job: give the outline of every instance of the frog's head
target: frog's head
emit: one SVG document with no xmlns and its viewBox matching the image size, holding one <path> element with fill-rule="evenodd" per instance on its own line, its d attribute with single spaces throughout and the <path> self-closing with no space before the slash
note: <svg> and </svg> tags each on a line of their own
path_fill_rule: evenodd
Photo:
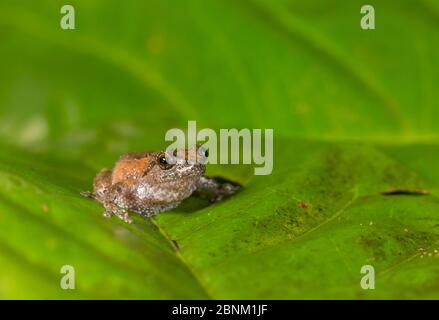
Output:
<svg viewBox="0 0 439 320">
<path fill-rule="evenodd" d="M 168 150 L 156 153 L 151 163 L 147 174 L 150 178 L 152 177 L 155 181 L 164 183 L 168 182 L 185 181 L 189 182 L 192 180 L 196 180 L 204 174 L 205 170 L 205 164 L 208 154 L 207 150 L 198 145 L 197 145 L 189 149 L 180 149 Z"/>
</svg>

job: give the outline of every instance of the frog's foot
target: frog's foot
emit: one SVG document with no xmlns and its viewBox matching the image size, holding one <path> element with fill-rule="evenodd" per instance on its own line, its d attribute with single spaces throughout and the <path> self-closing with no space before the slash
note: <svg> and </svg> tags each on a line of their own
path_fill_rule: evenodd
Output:
<svg viewBox="0 0 439 320">
<path fill-rule="evenodd" d="M 175 203 L 163 204 L 159 204 L 140 209 L 141 210 L 133 210 L 136 212 L 148 218 L 150 218 L 162 212 L 171 210 L 177 207 L 180 203 L 181 202 L 173 202 Z"/>
<path fill-rule="evenodd" d="M 154 216 L 159 212 L 153 209 L 155 208 L 145 208 L 147 209 L 143 209 L 140 213 L 142 215 L 148 218 L 150 218 Z"/>
<path fill-rule="evenodd" d="M 102 215 L 103 215 L 103 217 L 107 218 L 111 218 L 112 214 L 112 212 L 108 211 L 104 211 Z"/>
<path fill-rule="evenodd" d="M 198 188 L 196 194 L 203 197 L 208 199 L 211 202 L 217 202 L 236 193 L 237 191 L 241 189 L 240 185 L 236 183 L 230 182 L 220 178 L 216 178 L 200 177 L 198 184 Z"/>
<path fill-rule="evenodd" d="M 214 189 L 213 196 L 208 200 L 213 203 L 220 201 L 236 193 L 241 187 L 237 185 L 234 185 L 230 183 L 223 183 L 225 184 L 221 184 L 219 188 L 215 190 Z"/>
<path fill-rule="evenodd" d="M 82 191 L 84 192 L 80 192 L 80 195 L 86 198 L 96 199 L 95 198 L 95 194 L 92 192 L 86 191 Z"/>
<path fill-rule="evenodd" d="M 104 217 L 109 218 L 114 214 L 115 215 L 126 223 L 130 224 L 134 221 L 130 218 L 128 211 L 126 209 L 120 208 L 115 205 L 111 203 L 104 203 L 105 210 L 103 214 Z"/>
</svg>

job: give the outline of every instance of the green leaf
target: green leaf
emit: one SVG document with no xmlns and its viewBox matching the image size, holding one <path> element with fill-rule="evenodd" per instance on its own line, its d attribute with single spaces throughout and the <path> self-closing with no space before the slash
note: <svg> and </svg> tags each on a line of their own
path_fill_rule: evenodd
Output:
<svg viewBox="0 0 439 320">
<path fill-rule="evenodd" d="M 359 28 L 361 1 L 331 3 L 323 0 L 305 1 L 220 0 L 204 1 L 70 1 L 76 10 L 76 30 L 66 31 L 59 27 L 61 1 L 43 1 L 38 6 L 30 1 L 2 0 L 0 10 L 0 298 L 122 298 L 188 299 L 393 298 L 439 298 L 439 199 L 438 90 L 434 89 L 439 80 L 438 5 L 432 1 L 398 1 L 398 5 L 370 0 L 376 10 L 377 30 L 365 31 Z M 186 128 L 188 120 L 196 120 L 200 128 L 273 128 L 275 133 L 273 174 L 255 177 L 250 166 L 209 166 L 208 173 L 243 183 L 244 189 L 230 199 L 211 205 L 192 197 L 175 210 L 147 219 L 135 214 L 132 226 L 115 219 L 103 219 L 101 205 L 79 196 L 79 191 L 90 190 L 93 177 L 103 166 L 110 167 L 123 152 L 165 148 L 164 133 L 173 127 Z M 375 290 L 363 290 L 360 285 L 362 265 L 375 267 Z M 62 265 L 75 266 L 75 290 L 61 290 Z"/>
</svg>

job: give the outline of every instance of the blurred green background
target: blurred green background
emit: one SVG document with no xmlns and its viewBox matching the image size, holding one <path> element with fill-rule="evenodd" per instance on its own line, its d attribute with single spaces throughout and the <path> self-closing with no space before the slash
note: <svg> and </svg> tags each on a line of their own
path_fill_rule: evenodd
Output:
<svg viewBox="0 0 439 320">
<path fill-rule="evenodd" d="M 362 1 L 297 0 L 83 1 L 58 1 L 0 0 L 0 298 L 157 298 L 279 298 L 439 298 L 439 199 L 439 138 L 439 43 L 439 2 L 432 0 L 367 1 L 375 7 L 376 30 L 360 29 Z M 244 183 L 244 190 L 229 200 L 206 207 L 191 198 L 183 206 L 150 220 L 137 216 L 134 225 L 101 218 L 102 206 L 80 197 L 78 192 L 90 189 L 94 173 L 105 166 L 110 167 L 122 152 L 165 148 L 164 133 L 174 127 L 186 128 L 188 120 L 197 120 L 198 128 L 274 128 L 274 168 L 272 176 L 253 176 L 251 168 L 243 166 L 210 166 L 207 172 Z M 60 7 L 66 3 L 75 6 L 76 30 L 60 29 Z M 59 285 L 62 264 L 76 267 L 76 290 L 62 290 Z M 362 290 L 360 268 L 369 263 L 376 269 L 376 290 Z M 402 195 L 384 196 L 380 193 L 394 189 L 409 191 Z M 426 191 L 429 195 L 415 196 L 419 191 Z"/>
</svg>

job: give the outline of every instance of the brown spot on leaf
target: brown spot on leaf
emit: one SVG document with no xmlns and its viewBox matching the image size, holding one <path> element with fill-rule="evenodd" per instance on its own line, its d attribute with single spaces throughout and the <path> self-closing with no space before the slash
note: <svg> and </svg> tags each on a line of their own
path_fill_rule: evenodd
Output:
<svg viewBox="0 0 439 320">
<path fill-rule="evenodd" d="M 304 209 L 308 209 L 310 206 L 311 205 L 303 201 L 299 201 L 297 205 L 298 207 Z"/>
</svg>

